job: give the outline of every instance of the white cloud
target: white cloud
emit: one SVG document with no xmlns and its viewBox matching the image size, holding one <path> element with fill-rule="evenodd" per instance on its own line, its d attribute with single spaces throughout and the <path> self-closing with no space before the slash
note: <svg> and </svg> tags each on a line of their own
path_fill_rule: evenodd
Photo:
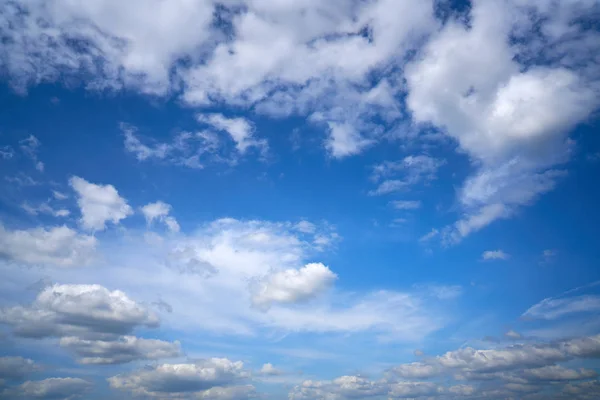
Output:
<svg viewBox="0 0 600 400">
<path fill-rule="evenodd" d="M 192 364 L 160 364 L 155 367 L 141 370 L 128 374 L 113 376 L 107 380 L 112 388 L 140 396 L 157 397 L 175 396 L 184 394 L 191 395 L 201 398 L 205 398 L 206 392 L 214 388 L 231 387 L 249 377 L 250 373 L 244 369 L 244 364 L 240 361 L 234 362 L 224 358 L 214 358 Z"/>
<path fill-rule="evenodd" d="M 55 190 L 52 191 L 53 197 L 57 200 L 65 200 L 69 198 L 70 197 L 66 194 Z"/>
<path fill-rule="evenodd" d="M 254 133 L 255 129 L 253 124 L 244 118 L 230 118 L 226 117 L 222 114 L 198 114 L 197 118 L 199 122 L 206 124 L 217 130 L 227 132 L 235 143 L 237 150 L 243 155 L 251 146 L 256 148 L 261 152 L 268 150 L 268 145 L 266 139 L 256 139 Z"/>
<path fill-rule="evenodd" d="M 23 383 L 16 388 L 6 390 L 7 394 L 14 398 L 37 399 L 79 399 L 91 389 L 93 384 L 81 378 L 68 378 L 50 378 L 39 381 L 27 381 Z"/>
<path fill-rule="evenodd" d="M 49 228 L 35 228 L 23 230 L 15 230 L 11 231 L 0 225 L 0 255 L 19 263 L 48 265 L 55 265 L 61 267 L 85 266 L 90 262 L 94 255 L 97 242 L 94 237 L 80 234 L 65 226 Z"/>
<path fill-rule="evenodd" d="M 14 157 L 15 153 L 12 147 L 7 145 L 3 145 L 5 146 L 0 146 L 0 158 L 7 160 L 11 159 Z"/>
<path fill-rule="evenodd" d="M 259 372 L 263 375 L 271 375 L 269 376 L 277 375 L 281 375 L 282 373 L 279 369 L 275 368 L 271 363 L 265 363 L 261 368 Z"/>
<path fill-rule="evenodd" d="M 80 177 L 74 176 L 68 181 L 77 194 L 77 202 L 82 215 L 80 222 L 84 228 L 92 230 L 102 230 L 106 228 L 106 222 L 111 222 L 116 224 L 133 213 L 132 208 L 128 205 L 126 200 L 120 196 L 116 189 L 111 185 L 100 185 L 91 183 Z"/>
<path fill-rule="evenodd" d="M 487 250 L 489 251 L 484 251 L 482 255 L 482 259 L 487 261 L 490 260 L 507 260 L 510 256 L 502 250 Z"/>
<path fill-rule="evenodd" d="M 439 231 L 437 229 L 433 228 L 431 231 L 420 238 L 419 241 L 423 243 L 423 242 L 427 242 L 431 240 L 439 235 Z"/>
<path fill-rule="evenodd" d="M 164 358 L 177 357 L 181 355 L 180 344 L 177 342 L 172 343 L 160 340 L 138 338 L 134 336 L 123 336 L 113 340 L 88 340 L 76 337 L 68 336 L 60 339 L 60 346 L 69 349 L 79 357 L 78 361 L 82 364 L 116 364 L 125 363 L 137 360 L 151 360 Z"/>
<path fill-rule="evenodd" d="M 395 200 L 397 201 L 393 201 L 390 203 L 395 209 L 404 210 L 410 210 L 419 209 L 421 206 L 421 201 L 399 200 Z"/>
<path fill-rule="evenodd" d="M 554 381 L 558 381 L 569 380 L 567 381 L 586 379 L 594 378 L 599 375 L 596 371 L 584 368 L 576 370 L 574 369 L 569 369 L 556 365 L 525 370 L 524 373 L 525 377 L 532 380 Z"/>
<path fill-rule="evenodd" d="M 128 334 L 137 326 L 143 326 L 154 327 L 158 325 L 158 318 L 144 307 L 132 300 L 119 290 L 111 291 L 99 285 L 56 284 L 46 288 L 38 294 L 33 304 L 29 307 L 19 306 L 5 308 L 0 311 L 0 321 L 11 326 L 15 334 L 19 336 L 35 338 L 58 336 L 76 336 L 84 338 L 111 338 L 117 335 Z"/>
<path fill-rule="evenodd" d="M 158 220 L 164 223 L 171 232 L 179 232 L 180 228 L 178 223 L 175 218 L 169 215 L 172 209 L 171 205 L 165 203 L 161 201 L 156 201 L 158 202 L 148 204 L 142 207 L 141 209 L 146 219 L 148 225 L 152 224 L 154 220 Z"/>
<path fill-rule="evenodd" d="M 256 284 L 252 300 L 255 305 L 263 308 L 268 307 L 273 303 L 294 303 L 312 298 L 318 295 L 331 286 L 337 277 L 329 268 L 320 263 L 310 263 L 299 269 L 289 269 L 277 272 L 266 277 Z"/>
<path fill-rule="evenodd" d="M 334 158 L 341 158 L 357 154 L 363 151 L 363 149 L 372 144 L 374 141 L 363 138 L 357 130 L 357 129 L 350 124 L 346 123 L 329 122 L 329 137 L 326 143 L 326 147 Z"/>
<path fill-rule="evenodd" d="M 582 65 L 591 61 L 589 57 L 585 61 L 585 45 L 576 45 L 574 37 L 567 34 L 555 36 L 545 29 L 550 26 L 566 32 L 568 27 L 585 8 L 566 3 L 556 7 L 555 11 L 544 10 L 543 2 L 530 1 L 527 8 L 516 7 L 517 1 L 505 3 L 480 1 L 473 3 L 469 28 L 459 21 L 451 21 L 428 42 L 418 59 L 406 66 L 406 77 L 409 86 L 407 104 L 416 122 L 432 123 L 457 140 L 461 148 L 469 154 L 479 171 L 465 183 L 458 198 L 466 209 L 465 221 L 486 214 L 486 219 L 478 218 L 477 229 L 471 229 L 463 223 L 453 240 L 456 241 L 500 218 L 505 218 L 517 207 L 529 204 L 538 196 L 554 187 L 556 180 L 565 173 L 550 168 L 569 159 L 570 144 L 565 137 L 577 123 L 585 121 L 598 104 L 598 81 L 586 74 L 585 69 L 566 68 L 562 65 L 542 66 L 531 65 L 526 69 L 517 61 L 530 57 L 539 56 L 540 49 L 530 49 L 527 44 L 520 46 L 511 46 L 507 36 L 515 34 L 527 43 L 528 37 L 535 21 L 544 20 L 542 31 L 548 49 L 563 40 L 572 41 L 579 54 Z M 494 205 L 506 211 L 496 213 L 483 212 Z"/>
<path fill-rule="evenodd" d="M 591 313 L 600 310 L 600 296 L 590 295 L 583 295 L 564 298 L 547 298 L 529 308 L 522 316 L 525 318 L 553 320 L 572 314 L 581 313 Z"/>
<path fill-rule="evenodd" d="M 445 160 L 440 160 L 426 155 L 407 156 L 402 160 L 393 162 L 389 161 L 384 162 L 373 167 L 372 180 L 379 183 L 377 188 L 369 192 L 370 195 L 383 195 L 402 190 L 408 189 L 412 186 L 421 183 L 427 183 L 436 179 L 438 169 L 445 164 Z"/>
<path fill-rule="evenodd" d="M 70 215 L 70 211 L 66 209 L 55 209 L 51 207 L 48 203 L 42 203 L 37 207 L 29 205 L 28 203 L 22 203 L 21 208 L 31 215 L 46 214 L 51 215 L 55 217 L 66 217 Z"/>
<path fill-rule="evenodd" d="M 523 336 L 519 333 L 513 330 L 508 330 L 504 335 L 506 338 L 514 340 L 522 339 Z"/>
</svg>

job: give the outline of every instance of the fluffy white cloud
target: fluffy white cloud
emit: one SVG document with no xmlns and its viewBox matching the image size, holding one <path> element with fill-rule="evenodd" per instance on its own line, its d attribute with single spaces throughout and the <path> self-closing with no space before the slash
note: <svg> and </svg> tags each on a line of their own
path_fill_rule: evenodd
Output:
<svg viewBox="0 0 600 400">
<path fill-rule="evenodd" d="M 94 255 L 97 241 L 93 236 L 83 235 L 65 226 L 56 227 L 48 229 L 38 228 L 11 231 L 0 225 L 0 255 L 16 262 L 29 264 L 52 265 L 63 267 L 83 266 L 89 263 Z"/>
<path fill-rule="evenodd" d="M 482 257 L 483 260 L 505 260 L 509 258 L 510 256 L 502 250 L 489 250 L 483 252 Z"/>
<path fill-rule="evenodd" d="M 207 391 L 224 387 L 231 387 L 249 377 L 250 373 L 244 369 L 244 364 L 240 361 L 234 362 L 224 358 L 214 358 L 191 364 L 162 364 L 150 369 L 140 370 L 129 374 L 113 376 L 107 380 L 112 388 L 124 391 L 136 395 L 149 396 L 147 397 L 176 396 L 182 394 L 193 394 L 200 398 L 209 398 Z"/>
<path fill-rule="evenodd" d="M 130 333 L 137 326 L 143 326 L 154 327 L 158 325 L 158 317 L 120 291 L 111 291 L 99 285 L 62 285 L 56 284 L 45 288 L 39 293 L 31 306 L 17 306 L 5 308 L 0 311 L 0 321 L 11 326 L 15 334 L 19 336 L 37 338 L 53 336 L 77 336 L 87 338 L 101 338 Z"/>
<path fill-rule="evenodd" d="M 274 367 L 271 363 L 265 363 L 261 368 L 259 372 L 260 374 L 265 375 L 280 375 L 282 372 L 278 369 Z"/>
<path fill-rule="evenodd" d="M 563 172 L 548 168 L 569 158 L 570 143 L 566 138 L 570 129 L 587 118 L 598 105 L 598 80 L 584 68 L 578 69 L 564 63 L 539 65 L 532 60 L 541 52 L 552 52 L 566 42 L 571 43 L 581 65 L 593 63 L 588 52 L 597 44 L 576 44 L 578 35 L 586 36 L 576 21 L 585 11 L 586 5 L 578 2 L 557 4 L 551 11 L 544 6 L 549 3 L 537 1 L 475 1 L 470 11 L 469 28 L 459 21 L 450 21 L 428 42 L 417 59 L 406 67 L 408 90 L 407 104 L 416 122 L 433 123 L 458 142 L 460 147 L 469 154 L 479 171 L 466 182 L 458 198 L 466 209 L 466 215 L 454 228 L 454 242 L 500 218 L 508 217 L 514 208 L 531 203 L 539 195 L 552 189 Z M 547 47 L 537 48 L 531 38 L 535 21 L 542 21 L 540 34 Z M 523 45 L 512 45 L 508 35 L 515 35 Z M 549 62 L 558 56 L 546 53 Z"/>
<path fill-rule="evenodd" d="M 310 263 L 299 269 L 289 269 L 274 273 L 268 276 L 257 283 L 252 300 L 254 304 L 260 307 L 268 307 L 273 303 L 294 303 L 312 298 L 321 293 L 331 286 L 337 277 L 329 268 L 320 263 Z"/>
<path fill-rule="evenodd" d="M 68 181 L 77 194 L 77 202 L 82 215 L 81 219 L 81 223 L 84 228 L 92 230 L 102 230 L 106 228 L 106 223 L 109 222 L 116 224 L 133 213 L 132 208 L 128 205 L 126 200 L 120 196 L 116 189 L 111 185 L 99 185 L 91 183 L 80 177 L 74 176 Z"/>
<path fill-rule="evenodd" d="M 49 378 L 39 381 L 27 381 L 13 389 L 6 389 L 5 392 L 11 398 L 38 399 L 76 399 L 80 398 L 88 392 L 92 388 L 92 383 L 79 378 Z"/>
<path fill-rule="evenodd" d="M 181 356 L 180 346 L 179 342 L 172 343 L 154 339 L 148 339 L 138 338 L 134 336 L 123 336 L 113 340 L 87 340 L 71 336 L 61 338 L 60 345 L 74 352 L 78 357 L 81 364 L 114 364 L 125 363 L 136 360 L 149 360 Z"/>
<path fill-rule="evenodd" d="M 151 225 L 154 220 L 158 220 L 164 223 L 171 232 L 179 232 L 180 227 L 178 223 L 175 218 L 169 215 L 172 209 L 171 205 L 165 203 L 161 201 L 158 201 L 154 203 L 150 203 L 146 205 L 141 208 L 142 212 L 144 215 L 148 224 Z"/>
</svg>

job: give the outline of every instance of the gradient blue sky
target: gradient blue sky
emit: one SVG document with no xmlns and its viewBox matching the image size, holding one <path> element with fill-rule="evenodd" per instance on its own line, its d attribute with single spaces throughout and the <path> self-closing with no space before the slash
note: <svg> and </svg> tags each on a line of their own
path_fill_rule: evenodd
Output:
<svg viewBox="0 0 600 400">
<path fill-rule="evenodd" d="M 600 211 L 600 143 L 597 113 L 600 100 L 599 33 L 600 4 L 594 0 L 388 1 L 287 1 L 235 0 L 218 3 L 207 0 L 65 1 L 28 1 L 0 3 L 0 31 L 2 35 L 0 105 L 0 398 L 63 399 L 89 398 L 210 399 L 590 399 L 600 396 L 597 368 L 600 355 Z"/>
</svg>

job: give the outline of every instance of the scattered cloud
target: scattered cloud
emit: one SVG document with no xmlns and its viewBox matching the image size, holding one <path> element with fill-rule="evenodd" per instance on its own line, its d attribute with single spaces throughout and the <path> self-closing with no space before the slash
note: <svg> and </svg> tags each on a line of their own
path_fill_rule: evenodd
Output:
<svg viewBox="0 0 600 400">
<path fill-rule="evenodd" d="M 281 373 L 283 372 L 276 368 L 270 363 L 265 363 L 261 368 L 259 372 L 260 374 L 268 376 L 275 376 L 283 374 Z"/>
<path fill-rule="evenodd" d="M 396 200 L 389 203 L 396 209 L 401 210 L 412 210 L 419 209 L 421 206 L 421 201 Z"/>
<path fill-rule="evenodd" d="M 172 209 L 171 205 L 165 203 L 161 201 L 158 201 L 154 203 L 150 203 L 146 205 L 141 208 L 142 212 L 144 215 L 149 226 L 153 223 L 154 220 L 157 220 L 165 224 L 170 232 L 179 232 L 180 228 L 179 224 L 175 218 L 169 215 Z"/>
<path fill-rule="evenodd" d="M 13 398 L 36 399 L 78 399 L 83 397 L 92 387 L 92 383 L 82 379 L 69 377 L 67 378 L 50 378 L 39 381 L 27 381 L 15 388 L 5 389 L 4 394 Z"/>
<path fill-rule="evenodd" d="M 373 167 L 372 180 L 379 183 L 377 188 L 369 192 L 370 195 L 383 195 L 402 190 L 408 190 L 410 187 L 420 183 L 428 183 L 437 178 L 437 172 L 440 167 L 445 164 L 445 160 L 439 160 L 426 155 L 418 155 L 416 156 L 408 156 L 401 160 L 393 162 L 389 161 L 379 164 Z"/>
<path fill-rule="evenodd" d="M 111 185 L 100 185 L 91 183 L 80 177 L 74 176 L 68 181 L 77 194 L 77 203 L 80 209 L 82 216 L 80 220 L 81 224 L 85 229 L 94 230 L 104 230 L 106 227 L 106 222 L 118 223 L 133 213 L 132 209 L 128 204 L 126 200 L 120 196 L 116 189 Z"/>
<path fill-rule="evenodd" d="M 522 316 L 523 318 L 532 319 L 542 319 L 551 320 L 560 318 L 571 314 L 584 313 L 591 313 L 600 311 L 600 296 L 592 295 L 582 295 L 580 296 L 576 296 L 564 298 L 547 298 L 529 308 Z"/>
<path fill-rule="evenodd" d="M 430 232 L 426 234 L 419 239 L 419 242 L 423 242 L 421 243 L 427 242 L 439 235 L 439 231 L 437 229 L 433 228 Z"/>
<path fill-rule="evenodd" d="M 35 228 L 20 230 L 9 230 L 0 224 L 0 255 L 18 263 L 46 265 L 53 265 L 63 267 L 74 267 L 87 265 L 94 257 L 97 241 L 93 236 L 83 235 L 70 228 L 63 226 L 48 228 Z"/>
<path fill-rule="evenodd" d="M 235 144 L 236 149 L 242 154 L 246 153 L 247 150 L 252 147 L 257 148 L 260 152 L 264 152 L 268 150 L 268 145 L 266 139 L 256 139 L 254 125 L 244 118 L 229 118 L 221 114 L 197 114 L 197 120 L 201 123 L 206 124 L 219 131 L 224 131 L 228 133 Z"/>
<path fill-rule="evenodd" d="M 330 287 L 337 278 L 336 274 L 332 272 L 329 268 L 320 263 L 310 263 L 299 269 L 289 269 L 274 273 L 256 283 L 252 300 L 255 305 L 262 308 L 268 307 L 273 303 L 294 303 L 315 297 Z"/>
<path fill-rule="evenodd" d="M 482 260 L 486 261 L 495 260 L 507 260 L 511 256 L 502 250 L 487 250 L 489 251 L 484 251 L 482 255 Z"/>
<path fill-rule="evenodd" d="M 231 361 L 225 358 L 213 358 L 192 364 L 161 364 L 151 368 L 141 370 L 128 374 L 114 376 L 108 379 L 111 388 L 127 392 L 134 395 L 151 397 L 163 397 L 183 395 L 192 396 L 199 398 L 227 398 L 213 396 L 211 391 L 216 392 L 231 390 L 239 390 L 247 395 L 254 390 L 252 386 L 244 386 L 245 391 L 236 386 L 251 377 L 249 371 L 244 369 L 244 364 L 240 361 Z"/>
<path fill-rule="evenodd" d="M 45 202 L 36 207 L 37 206 L 32 206 L 28 203 L 22 203 L 21 208 L 31 215 L 45 214 L 50 215 L 56 217 L 67 217 L 70 215 L 70 211 L 66 209 L 55 209 L 50 206 L 47 202 Z"/>
</svg>

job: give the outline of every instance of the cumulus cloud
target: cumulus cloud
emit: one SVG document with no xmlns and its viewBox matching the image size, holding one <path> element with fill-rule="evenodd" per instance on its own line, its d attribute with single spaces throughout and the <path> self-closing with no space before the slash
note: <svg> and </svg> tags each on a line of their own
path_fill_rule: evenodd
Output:
<svg viewBox="0 0 600 400">
<path fill-rule="evenodd" d="M 271 363 L 265 363 L 261 368 L 259 372 L 260 374 L 270 376 L 277 375 L 281 375 L 282 373 L 279 369 L 275 368 Z"/>
<path fill-rule="evenodd" d="M 50 378 L 39 381 L 27 381 L 15 388 L 5 389 L 5 394 L 13 398 L 36 399 L 78 399 L 83 397 L 92 387 L 92 383 L 82 379 L 81 378 Z"/>
<path fill-rule="evenodd" d="M 294 303 L 312 298 L 318 295 L 331 286 L 337 277 L 329 268 L 320 263 L 311 263 L 297 270 L 293 269 L 289 269 L 274 273 L 261 280 L 256 286 L 252 300 L 254 304 L 260 307 L 269 307 L 271 303 Z"/>
<path fill-rule="evenodd" d="M 29 306 L 4 307 L 0 313 L 0 321 L 11 326 L 15 335 L 26 337 L 37 338 L 56 336 L 76 336 L 88 338 L 101 337 L 112 337 L 116 335 L 128 334 L 137 326 L 143 326 L 154 327 L 158 325 L 158 318 L 150 311 L 129 298 L 125 293 L 117 290 L 111 291 L 99 285 L 56 284 L 46 288 L 38 294 L 34 302 Z"/>
<path fill-rule="evenodd" d="M 209 394 L 217 394 L 223 389 L 235 387 L 235 385 L 250 377 L 250 373 L 244 369 L 244 364 L 240 361 L 234 362 L 224 358 L 214 358 L 191 364 L 160 364 L 155 367 L 136 371 L 132 373 L 114 376 L 107 380 L 112 388 L 136 395 L 152 397 L 162 397 L 182 395 L 193 395 L 199 398 L 211 398 Z M 227 394 L 226 390 L 221 394 Z"/>
<path fill-rule="evenodd" d="M 116 364 L 125 363 L 137 360 L 151 360 L 181 356 L 180 344 L 177 342 L 172 343 L 160 340 L 138 338 L 134 336 L 123 336 L 113 340 L 87 340 L 69 336 L 61 338 L 60 343 L 61 346 L 70 350 L 78 356 L 78 361 L 82 364 Z"/>
<path fill-rule="evenodd" d="M 0 376 L 2 379 L 15 380 L 21 379 L 40 368 L 35 364 L 33 360 L 24 358 L 19 356 L 5 356 L 0 358 Z"/>
<path fill-rule="evenodd" d="M 482 255 L 482 259 L 486 261 L 493 260 L 507 260 L 510 256 L 502 250 L 487 250 L 489 251 L 484 251 Z"/>
<path fill-rule="evenodd" d="M 44 166 L 43 162 L 39 161 L 38 158 L 39 147 L 41 146 L 41 143 L 37 137 L 33 135 L 29 135 L 28 137 L 24 139 L 19 142 L 21 149 L 25 155 L 31 159 L 34 163 L 35 168 L 42 173 L 44 170 Z"/>
<path fill-rule="evenodd" d="M 83 235 L 65 226 L 49 228 L 35 228 L 20 230 L 8 230 L 0 224 L 0 255 L 18 263 L 48 265 L 53 265 L 61 267 L 67 267 L 82 266 L 88 264 L 93 258 L 97 242 L 93 236 Z"/>
<path fill-rule="evenodd" d="M 179 232 L 180 228 L 178 223 L 175 218 L 169 215 L 172 209 L 171 205 L 165 203 L 161 201 L 156 201 L 158 202 L 148 204 L 142 207 L 141 209 L 146 219 L 148 225 L 152 224 L 154 220 L 157 220 L 163 222 L 171 232 Z"/>
<path fill-rule="evenodd" d="M 77 202 L 82 215 L 80 222 L 84 228 L 92 230 L 105 230 L 107 221 L 116 224 L 133 213 L 132 208 L 128 205 L 126 200 L 120 196 L 116 189 L 111 185 L 99 185 L 91 183 L 80 177 L 74 176 L 68 181 L 77 194 Z"/>
<path fill-rule="evenodd" d="M 531 1 L 491 2 L 477 1 L 471 7 L 469 27 L 459 21 L 449 21 L 423 48 L 419 57 L 406 67 L 408 90 L 407 104 L 416 122 L 433 123 L 458 142 L 461 148 L 469 154 L 479 170 L 465 183 L 459 198 L 467 214 L 455 227 L 456 241 L 500 218 L 508 217 L 515 208 L 532 203 L 539 195 L 552 189 L 564 172 L 551 167 L 568 159 L 571 144 L 566 139 L 569 132 L 577 123 L 585 121 L 598 104 L 598 76 L 589 75 L 585 67 L 579 70 L 565 66 L 562 62 L 552 63 L 555 55 L 549 57 L 545 66 L 533 62 L 533 54 L 540 50 L 529 48 L 534 24 L 543 20 L 540 37 L 547 45 L 543 51 L 553 52 L 553 44 L 563 41 L 571 42 L 580 62 L 591 66 L 595 61 L 585 55 L 585 45 L 576 45 L 566 26 L 584 36 L 583 28 L 575 23 L 585 8 L 573 3 L 556 5 L 553 9 L 543 2 Z M 514 33 L 526 45 L 513 46 L 507 38 Z M 443 94 L 437 89 L 444 86 Z"/>
</svg>

